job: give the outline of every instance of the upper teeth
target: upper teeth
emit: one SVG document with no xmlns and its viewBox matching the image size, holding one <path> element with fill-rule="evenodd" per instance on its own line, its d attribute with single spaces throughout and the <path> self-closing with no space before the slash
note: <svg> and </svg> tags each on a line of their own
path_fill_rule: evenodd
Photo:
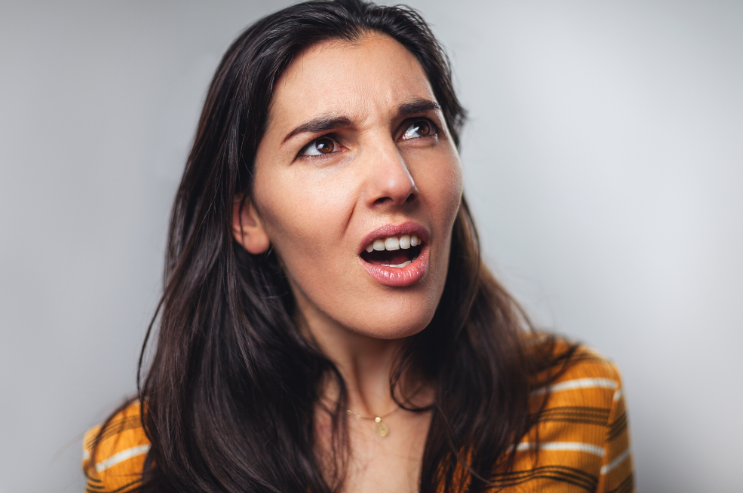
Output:
<svg viewBox="0 0 743 493">
<path fill-rule="evenodd" d="M 371 252 L 375 250 L 380 251 L 386 250 L 390 251 L 402 249 L 408 249 L 412 246 L 414 247 L 421 244 L 420 238 L 415 235 L 404 235 L 400 237 L 390 237 L 383 239 L 376 239 L 366 247 L 366 252 Z"/>
</svg>

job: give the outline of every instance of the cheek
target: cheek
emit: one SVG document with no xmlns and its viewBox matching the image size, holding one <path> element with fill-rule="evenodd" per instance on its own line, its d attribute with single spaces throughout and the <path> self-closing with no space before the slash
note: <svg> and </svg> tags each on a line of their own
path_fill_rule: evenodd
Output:
<svg viewBox="0 0 743 493">
<path fill-rule="evenodd" d="M 434 166 L 429 166 L 429 171 L 421 173 L 420 178 L 416 180 L 429 209 L 431 210 L 438 227 L 450 231 L 452 227 L 460 206 L 463 189 L 463 181 L 461 164 L 456 150 L 452 149 L 452 151 L 439 158 L 438 162 L 428 162 Z"/>
<path fill-rule="evenodd" d="M 299 271 L 314 270 L 341 238 L 352 204 L 345 186 L 337 181 L 324 179 L 320 181 L 310 173 L 303 173 L 293 171 L 257 174 L 254 193 L 264 227 L 274 248 L 292 273 Z"/>
<path fill-rule="evenodd" d="M 463 192 L 463 180 L 461 166 L 458 159 L 456 165 L 451 168 L 447 179 L 449 186 L 443 187 L 441 191 L 442 197 L 446 197 L 445 206 L 446 208 L 444 212 L 449 219 L 449 230 L 452 227 L 460 206 Z"/>
</svg>

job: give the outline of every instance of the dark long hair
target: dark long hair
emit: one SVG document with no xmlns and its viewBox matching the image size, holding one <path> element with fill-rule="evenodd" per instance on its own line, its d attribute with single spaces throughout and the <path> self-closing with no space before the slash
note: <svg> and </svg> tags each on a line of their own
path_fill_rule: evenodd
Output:
<svg viewBox="0 0 743 493">
<path fill-rule="evenodd" d="M 157 347 L 147 368 L 140 358 L 139 393 L 145 430 L 152 444 L 146 463 L 141 492 L 328 492 L 342 489 L 347 455 L 344 382 L 334 364 L 301 335 L 293 320 L 294 298 L 274 252 L 252 256 L 233 239 L 231 220 L 234 196 L 251 196 L 255 152 L 264 132 L 275 83 L 297 54 L 312 45 L 330 39 L 353 41 L 372 31 L 394 38 L 417 58 L 426 74 L 457 148 L 465 113 L 454 92 L 448 59 L 421 16 L 415 10 L 347 0 L 334 2 L 308 2 L 292 6 L 257 21 L 236 39 L 224 56 L 211 83 L 172 212 L 166 258 L 163 296 L 143 347 L 144 356 L 153 327 L 157 329 Z M 453 225 L 449 270 L 443 294 L 431 324 L 409 340 L 398 358 L 389 382 L 394 397 L 403 374 L 411 370 L 433 384 L 436 398 L 429 408 L 409 410 L 432 412 L 420 474 L 420 492 L 482 491 L 493 480 L 497 470 L 513 462 L 513 445 L 531 429 L 539 415 L 529 411 L 528 399 L 535 375 L 561 358 L 554 355 L 554 339 L 527 336 L 529 324 L 521 309 L 482 263 L 477 233 L 465 199 Z M 341 394 L 331 412 L 333 419 L 334 472 L 318 461 L 313 416 L 326 378 L 336 379 Z"/>
</svg>

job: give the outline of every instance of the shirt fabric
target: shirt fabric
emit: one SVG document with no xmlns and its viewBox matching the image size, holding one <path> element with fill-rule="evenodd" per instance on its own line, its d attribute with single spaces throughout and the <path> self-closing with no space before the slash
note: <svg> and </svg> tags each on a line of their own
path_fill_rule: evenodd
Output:
<svg viewBox="0 0 743 493">
<path fill-rule="evenodd" d="M 494 491 L 514 492 L 568 492 L 627 493 L 634 492 L 633 469 L 624 394 L 619 373 L 613 364 L 589 349 L 579 348 L 571 359 L 571 364 L 549 387 L 549 396 L 539 421 L 516 447 L 517 453 L 514 467 L 509 471 L 495 475 Z M 95 427 L 87 432 L 83 441 L 83 469 L 87 478 L 86 493 L 125 493 L 135 491 L 140 484 L 145 457 L 151 447 L 140 421 L 140 404 L 135 402 L 116 415 L 108 424 L 102 435 L 95 462 L 91 461 L 91 450 L 101 426 Z M 533 391 L 530 398 L 537 407 L 548 388 L 543 387 Z M 539 435 L 539 453 L 534 455 L 533 438 Z"/>
</svg>

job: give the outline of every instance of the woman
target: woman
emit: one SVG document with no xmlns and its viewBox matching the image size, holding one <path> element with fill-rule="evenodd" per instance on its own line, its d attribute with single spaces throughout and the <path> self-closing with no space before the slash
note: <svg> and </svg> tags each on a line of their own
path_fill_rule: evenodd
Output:
<svg viewBox="0 0 743 493">
<path fill-rule="evenodd" d="M 299 3 L 259 21 L 243 33 L 227 51 L 213 79 L 172 211 L 163 296 L 159 309 L 157 348 L 140 386 L 139 399 L 123 406 L 101 427 L 90 430 L 84 444 L 88 491 L 196 492 L 239 491 L 418 491 L 553 490 L 632 491 L 632 472 L 619 378 L 613 366 L 587 350 L 529 329 L 525 315 L 481 263 L 475 228 L 463 197 L 458 137 L 465 115 L 453 91 L 448 61 L 423 20 L 411 10 L 348 1 Z"/>
</svg>

